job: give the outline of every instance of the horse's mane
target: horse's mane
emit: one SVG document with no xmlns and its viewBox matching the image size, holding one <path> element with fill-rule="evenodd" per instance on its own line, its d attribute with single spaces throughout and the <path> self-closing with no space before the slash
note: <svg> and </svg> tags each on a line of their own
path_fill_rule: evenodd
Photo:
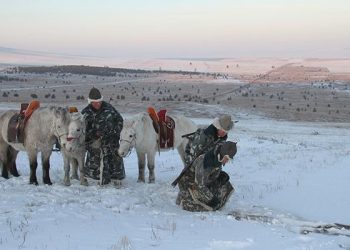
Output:
<svg viewBox="0 0 350 250">
<path fill-rule="evenodd" d="M 48 109 L 48 110 L 53 113 L 55 112 L 57 114 L 61 117 L 63 122 L 66 123 L 68 123 L 70 121 L 71 117 L 69 111 L 68 113 L 68 108 L 65 108 L 57 106 L 50 106 L 46 108 Z"/>
<path fill-rule="evenodd" d="M 124 122 L 123 126 L 127 128 L 131 127 L 135 122 L 140 121 L 141 121 L 141 120 L 144 116 L 148 116 L 149 115 L 145 112 L 143 112 L 138 114 L 137 114 L 133 116 L 130 118 L 124 120 Z"/>
<path fill-rule="evenodd" d="M 73 121 L 78 120 L 84 120 L 84 118 L 83 114 L 82 114 L 79 112 L 73 112 L 75 113 L 71 113 L 71 118 Z"/>
<path fill-rule="evenodd" d="M 131 126 L 135 123 L 133 122 L 136 121 L 136 118 L 135 120 L 132 118 L 127 118 L 129 119 L 125 119 L 123 122 L 123 128 L 128 128 L 133 127 Z"/>
</svg>

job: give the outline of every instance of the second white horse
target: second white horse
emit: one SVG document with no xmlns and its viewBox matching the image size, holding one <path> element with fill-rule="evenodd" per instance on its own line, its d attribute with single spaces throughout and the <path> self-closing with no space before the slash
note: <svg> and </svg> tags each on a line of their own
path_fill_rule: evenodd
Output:
<svg viewBox="0 0 350 250">
<path fill-rule="evenodd" d="M 158 151 L 158 135 L 155 131 L 152 120 L 147 113 L 141 113 L 130 119 L 125 120 L 123 128 L 120 137 L 120 146 L 118 152 L 121 157 L 126 157 L 133 147 L 135 147 L 138 159 L 139 174 L 138 178 L 138 182 L 145 182 L 145 169 L 146 155 L 147 157 L 147 164 L 149 172 L 149 182 L 152 183 L 155 181 L 155 175 L 154 171 L 155 165 L 155 156 Z M 174 139 L 174 148 L 176 148 L 181 157 L 181 158 L 184 163 L 185 149 L 188 139 L 181 136 L 196 131 L 197 127 L 190 119 L 182 116 L 171 116 L 175 122 Z M 161 151 L 166 151 L 171 149 L 161 149 Z"/>
</svg>

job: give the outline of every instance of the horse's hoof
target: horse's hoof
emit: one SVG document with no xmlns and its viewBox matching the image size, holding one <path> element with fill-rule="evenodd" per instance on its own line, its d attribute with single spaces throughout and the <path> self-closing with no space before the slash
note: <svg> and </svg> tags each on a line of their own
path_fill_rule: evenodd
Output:
<svg viewBox="0 0 350 250">
<path fill-rule="evenodd" d="M 31 186 L 32 185 L 34 185 L 38 186 L 40 184 L 36 181 L 30 181 Z"/>
<path fill-rule="evenodd" d="M 70 186 L 71 185 L 70 181 L 68 182 L 69 181 L 65 181 L 64 184 L 66 186 Z"/>
<path fill-rule="evenodd" d="M 122 187 L 122 180 L 114 180 L 113 183 L 114 187 L 118 189 Z"/>
<path fill-rule="evenodd" d="M 150 176 L 149 179 L 149 183 L 155 183 L 155 179 L 154 175 L 152 176 Z"/>
<path fill-rule="evenodd" d="M 11 176 L 18 177 L 20 176 L 18 172 L 16 171 L 11 171 L 9 172 L 13 175 Z"/>
<path fill-rule="evenodd" d="M 88 186 L 88 181 L 85 179 L 80 181 L 80 185 L 87 186 Z"/>
<path fill-rule="evenodd" d="M 44 180 L 46 179 L 43 180 L 44 184 L 51 185 L 52 185 L 52 184 L 51 180 Z"/>
<path fill-rule="evenodd" d="M 70 178 L 72 179 L 79 180 L 79 179 L 78 175 L 72 175 Z"/>
<path fill-rule="evenodd" d="M 3 178 L 8 179 L 9 179 L 9 176 L 7 175 L 2 175 Z"/>
<path fill-rule="evenodd" d="M 138 178 L 137 182 L 140 183 L 145 183 L 145 179 Z"/>
</svg>

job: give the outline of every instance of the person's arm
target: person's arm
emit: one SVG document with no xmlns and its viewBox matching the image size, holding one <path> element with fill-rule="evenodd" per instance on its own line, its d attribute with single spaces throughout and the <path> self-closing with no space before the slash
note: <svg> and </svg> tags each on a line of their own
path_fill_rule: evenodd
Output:
<svg viewBox="0 0 350 250">
<path fill-rule="evenodd" d="M 92 146 L 91 146 L 93 142 L 95 142 L 99 137 L 98 132 L 93 127 L 93 120 L 91 116 L 88 113 L 84 112 L 84 113 L 82 112 L 83 116 L 84 114 L 86 125 L 86 132 L 85 136 L 86 148 L 88 150 L 90 150 Z"/>
<path fill-rule="evenodd" d="M 122 129 L 123 125 L 123 119 L 119 113 L 115 110 L 110 110 L 108 113 L 107 111 L 102 129 L 103 131 L 102 137 L 102 141 L 106 143 L 110 143 L 113 142 L 114 144 L 118 144 L 119 142 L 120 133 Z"/>
<path fill-rule="evenodd" d="M 114 111 L 114 119 L 115 127 L 114 125 L 115 130 L 115 134 L 119 135 L 118 136 L 118 138 L 120 134 L 123 127 L 123 119 L 119 112 L 115 110 Z"/>
</svg>

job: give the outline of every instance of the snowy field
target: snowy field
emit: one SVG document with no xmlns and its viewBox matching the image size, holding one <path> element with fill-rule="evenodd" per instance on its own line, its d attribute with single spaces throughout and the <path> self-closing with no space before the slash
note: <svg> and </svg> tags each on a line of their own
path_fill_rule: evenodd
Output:
<svg viewBox="0 0 350 250">
<path fill-rule="evenodd" d="M 63 165 L 60 153 L 53 153 L 51 160 L 51 180 L 55 183 L 51 186 L 42 185 L 40 168 L 37 173 L 40 185 L 36 186 L 29 185 L 29 168 L 26 155 L 20 152 L 17 163 L 21 177 L 7 180 L 0 178 L 0 249 L 85 249 L 199 249 L 203 250 L 216 249 L 264 249 L 268 250 L 291 249 L 350 249 L 350 236 L 338 236 L 313 233 L 301 234 L 303 225 L 337 222 L 350 225 L 350 141 L 349 124 L 311 123 L 284 122 L 266 119 L 250 115 L 241 114 L 234 130 L 230 133 L 229 138 L 238 142 L 238 152 L 234 160 L 223 168 L 229 173 L 236 190 L 224 209 L 216 212 L 194 213 L 181 210 L 175 203 L 178 189 L 170 185 L 182 169 L 181 161 L 176 151 L 162 153 L 156 157 L 156 184 L 145 184 L 137 183 L 137 159 L 134 151 L 125 161 L 127 177 L 123 188 L 117 189 L 111 186 L 101 187 L 89 179 L 89 187 L 80 186 L 78 181 L 73 181 L 70 187 L 63 186 Z M 265 216 L 273 219 L 257 221 L 237 220 L 229 214 L 233 210 L 245 213 L 252 213 Z M 200 124 L 209 124 L 211 120 L 194 120 Z"/>
</svg>

